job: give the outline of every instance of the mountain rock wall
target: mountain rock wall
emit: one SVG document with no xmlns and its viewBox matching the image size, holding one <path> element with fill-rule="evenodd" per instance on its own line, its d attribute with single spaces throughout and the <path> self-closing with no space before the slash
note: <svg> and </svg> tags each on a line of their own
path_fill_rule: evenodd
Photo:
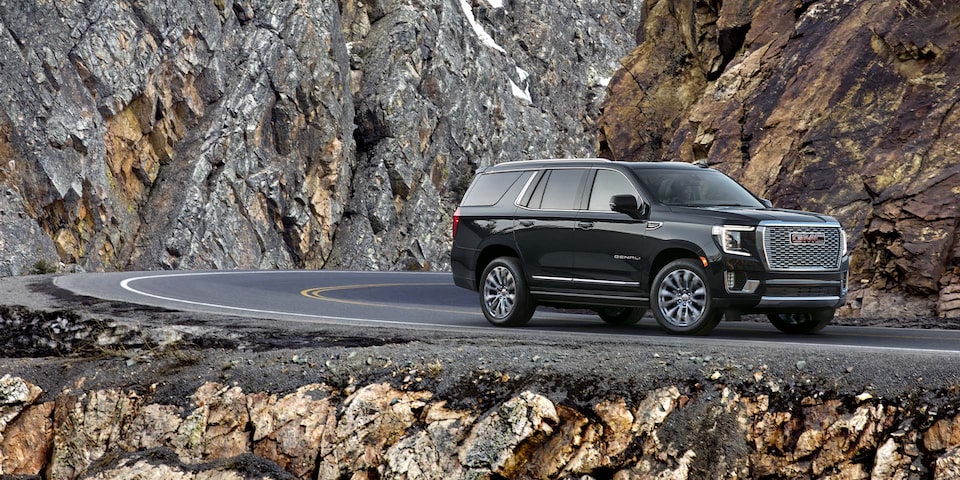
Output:
<svg viewBox="0 0 960 480">
<path fill-rule="evenodd" d="M 621 398 L 601 399 L 586 407 L 563 404 L 530 390 L 480 408 L 452 408 L 428 391 L 395 387 L 385 383 L 339 387 L 311 383 L 285 395 L 244 391 L 239 387 L 209 382 L 195 389 L 188 407 L 153 403 L 141 394 L 120 389 L 64 391 L 51 400 L 41 401 L 42 389 L 18 377 L 5 376 L 0 379 L 0 475 L 38 475 L 59 480 L 79 478 L 106 479 L 356 478 L 379 479 L 557 478 L 674 479 L 702 478 L 947 479 L 960 476 L 960 417 L 945 415 L 936 420 L 931 407 L 913 402 L 876 399 L 866 392 L 853 398 L 825 398 L 816 393 L 798 400 L 774 388 L 766 393 L 739 394 L 736 386 L 696 384 L 694 388 L 667 386 L 647 392 L 633 405 Z M 778 381 L 757 370 L 756 384 L 775 386 Z"/>
<path fill-rule="evenodd" d="M 397 2 L 344 2 L 344 17 L 351 54 L 355 90 L 357 161 L 351 198 L 339 229 L 330 267 L 373 268 L 448 269 L 451 215 L 478 167 L 506 161 L 543 157 L 594 156 L 596 151 L 596 124 L 607 81 L 619 67 L 619 59 L 635 45 L 634 34 L 640 22 L 643 2 L 615 1 L 496 2 L 457 0 L 432 0 Z"/>
<path fill-rule="evenodd" d="M 347 200 L 354 156 L 348 53 L 343 39 L 338 7 L 332 0 L 302 2 L 101 1 L 56 3 L 21 1 L 0 3 L 0 62 L 3 66 L 0 84 L 0 122 L 3 126 L 3 182 L 10 202 L 24 207 L 11 212 L 24 222 L 35 221 L 38 228 L 18 227 L 36 235 L 20 237 L 4 222 L 4 239 L 36 245 L 33 258 L 54 258 L 87 270 L 321 266 L 332 248 L 334 230 Z M 16 273 L 31 262 L 31 256 L 8 259 L 3 273 Z"/>
<path fill-rule="evenodd" d="M 450 215 L 478 166 L 527 157 L 591 155 L 596 149 L 595 126 L 606 83 L 633 44 L 642 6 L 628 1 L 561 2 L 541 4 L 455 0 L 333 1 L 206 0 L 201 2 L 136 0 L 55 3 L 28 0 L 0 3 L 0 223 L 0 274 L 18 274 L 61 262 L 83 270 L 198 268 L 396 268 L 441 269 L 447 266 Z"/>
<path fill-rule="evenodd" d="M 930 315 L 960 316 L 960 244 L 957 240 L 960 215 L 960 53 L 960 4 L 949 0 L 814 1 L 712 0 L 650 0 L 641 44 L 624 59 L 624 67 L 612 80 L 600 124 L 605 152 L 614 159 L 703 161 L 730 174 L 779 207 L 824 211 L 837 217 L 850 234 L 849 244 L 853 252 L 851 310 L 866 316 Z"/>
</svg>

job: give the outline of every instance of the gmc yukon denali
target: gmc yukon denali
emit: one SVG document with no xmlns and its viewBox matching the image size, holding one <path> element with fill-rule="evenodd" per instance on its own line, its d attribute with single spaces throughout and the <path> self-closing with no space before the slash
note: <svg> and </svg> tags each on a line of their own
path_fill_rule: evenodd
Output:
<svg viewBox="0 0 960 480">
<path fill-rule="evenodd" d="M 827 325 L 846 298 L 849 261 L 844 230 L 834 218 L 822 214 L 774 208 L 720 171 L 687 163 L 660 162 L 646 163 L 614 162 L 598 159 L 513 161 L 479 170 L 454 216 L 451 264 L 455 285 L 479 292 L 480 307 L 487 320 L 497 326 L 520 326 L 531 318 L 537 305 L 592 309 L 607 323 L 631 326 L 649 310 L 662 328 L 673 334 L 705 334 L 714 329 L 724 315 L 734 319 L 745 313 L 765 313 L 775 327 L 787 333 L 813 333 Z"/>
</svg>

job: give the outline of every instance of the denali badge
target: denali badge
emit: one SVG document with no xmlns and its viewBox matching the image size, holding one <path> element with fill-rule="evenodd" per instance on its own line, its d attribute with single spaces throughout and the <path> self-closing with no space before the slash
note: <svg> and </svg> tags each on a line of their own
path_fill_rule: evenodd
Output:
<svg viewBox="0 0 960 480">
<path fill-rule="evenodd" d="M 790 232 L 790 244 L 815 245 L 821 245 L 825 244 L 825 234 L 818 232 Z"/>
<path fill-rule="evenodd" d="M 628 255 L 614 254 L 613 257 L 618 260 L 623 260 L 640 261 L 642 257 L 632 255 Z"/>
</svg>

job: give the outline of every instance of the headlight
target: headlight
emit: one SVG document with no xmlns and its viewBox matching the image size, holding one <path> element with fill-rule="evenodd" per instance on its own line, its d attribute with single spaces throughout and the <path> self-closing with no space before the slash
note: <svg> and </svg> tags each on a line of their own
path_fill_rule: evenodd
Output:
<svg viewBox="0 0 960 480">
<path fill-rule="evenodd" d="M 744 248 L 742 236 L 746 232 L 753 232 L 756 228 L 752 226 L 725 226 L 714 226 L 712 232 L 724 252 L 729 254 L 745 256 L 751 256 L 750 252 Z"/>
<path fill-rule="evenodd" d="M 840 250 L 841 250 L 840 257 L 842 258 L 848 253 L 847 240 L 847 236 L 844 230 L 841 227 L 840 232 L 840 241 L 841 239 Z"/>
</svg>

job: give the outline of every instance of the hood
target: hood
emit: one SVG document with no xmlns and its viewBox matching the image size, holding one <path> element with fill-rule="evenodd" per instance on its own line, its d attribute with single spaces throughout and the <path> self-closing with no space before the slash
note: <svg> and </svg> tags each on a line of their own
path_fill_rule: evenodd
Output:
<svg viewBox="0 0 960 480">
<path fill-rule="evenodd" d="M 717 218 L 724 221 L 747 225 L 751 225 L 766 221 L 772 221 L 788 223 L 829 223 L 838 224 L 837 220 L 830 216 L 818 213 L 784 209 L 770 208 L 728 207 L 709 207 L 697 209 L 701 211 L 715 212 Z"/>
</svg>

